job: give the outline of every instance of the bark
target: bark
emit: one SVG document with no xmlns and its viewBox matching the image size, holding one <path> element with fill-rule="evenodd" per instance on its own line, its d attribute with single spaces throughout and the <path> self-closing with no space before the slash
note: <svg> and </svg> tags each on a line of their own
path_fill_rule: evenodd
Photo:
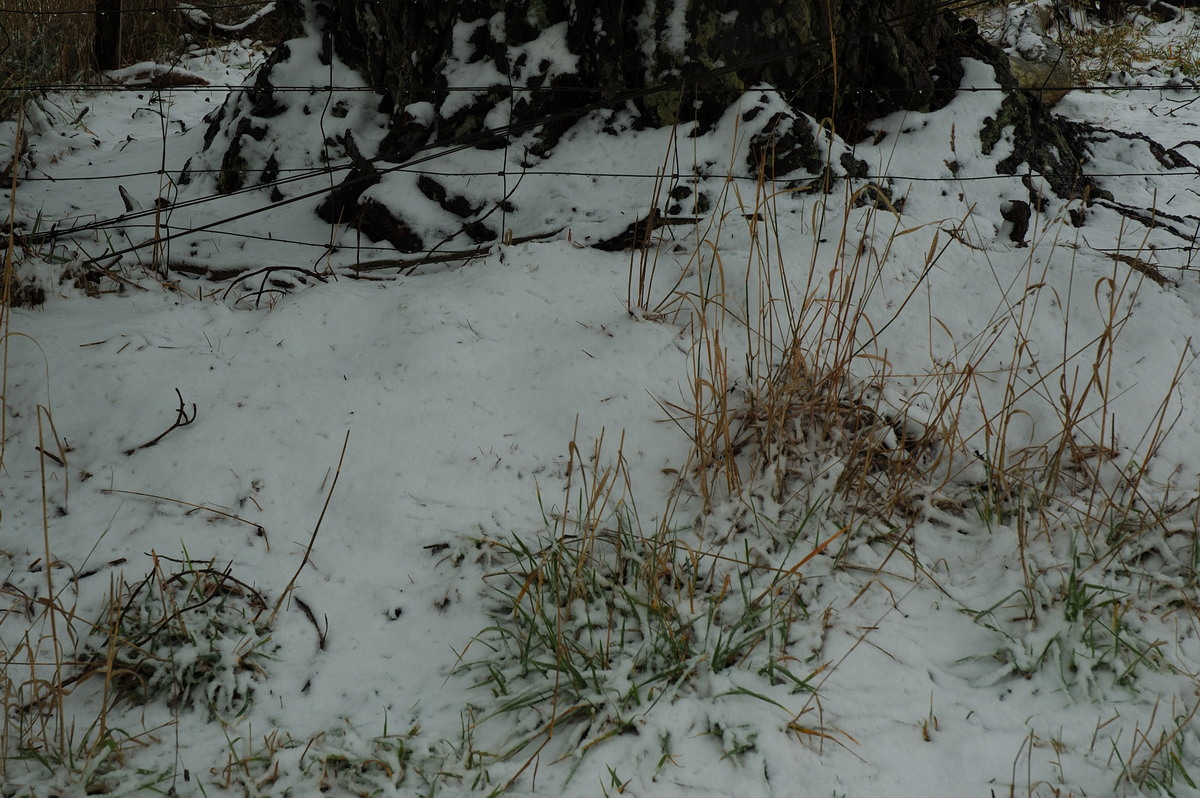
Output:
<svg viewBox="0 0 1200 798">
<path fill-rule="evenodd" d="M 816 142 L 818 123 L 850 142 L 862 137 L 867 122 L 899 109 L 934 110 L 952 99 L 963 72 L 960 60 L 967 55 L 992 64 L 1005 88 L 1016 88 L 1004 54 L 981 39 L 973 23 L 957 19 L 934 0 L 759 0 L 536 0 L 527 4 L 488 0 L 409 0 L 393 3 L 352 0 L 291 1 L 280 10 L 306 22 L 309 37 L 320 36 L 319 65 L 312 64 L 314 86 L 323 79 L 323 68 L 337 62 L 352 68 L 378 93 L 374 103 L 391 119 L 385 136 L 364 153 L 351 129 L 329 134 L 325 143 L 350 161 L 349 173 L 316 208 L 326 222 L 354 227 L 370 238 L 412 253 L 430 245 L 400 215 L 362 193 L 380 181 L 380 167 L 403 163 L 429 146 L 470 143 L 481 148 L 503 147 L 514 135 L 535 133 L 528 153 L 536 159 L 549 155 L 562 135 L 586 113 L 605 107 L 622 109 L 647 128 L 694 121 L 701 132 L 749 90 L 771 85 L 797 113 L 776 112 L 751 150 L 779 174 L 802 168 L 823 176 L 827 190 L 834 174 L 865 174 L 865 166 L 846 153 L 835 171 Z M 210 116 L 205 148 L 220 152 L 218 190 L 233 191 L 258 181 L 268 186 L 281 167 L 276 151 L 266 154 L 271 119 L 296 100 L 274 90 L 276 68 L 287 64 L 299 42 L 279 46 L 252 86 Z M 988 135 L 1013 126 L 1017 145 L 1012 170 L 1025 163 L 1051 174 L 1053 189 L 1062 196 L 1084 195 L 1090 188 L 1078 177 L 1083 146 L 1053 118 L 1035 95 L 1015 93 Z M 464 218 L 479 209 L 431 179 L 417 188 L 430 201 Z M 463 229 L 476 243 L 497 238 L 496 231 L 477 220 Z M 272 200 L 284 196 L 272 185 Z M 191 179 L 186 166 L 180 183 Z"/>
<path fill-rule="evenodd" d="M 709 123 L 749 88 L 764 82 L 788 93 L 794 106 L 818 118 L 831 117 L 842 135 L 854 137 L 867 121 L 901 108 L 927 110 L 946 100 L 958 79 L 957 54 L 977 43 L 956 17 L 927 0 L 802 0 L 639 2 L 541 0 L 519 10 L 501 0 L 466 2 L 419 0 L 390 5 L 342 0 L 328 0 L 322 20 L 328 47 L 382 91 L 391 107 L 399 110 L 417 101 L 441 107 L 449 95 L 444 70 L 455 58 L 455 26 L 459 24 L 460 54 L 467 64 L 491 63 L 514 84 L 535 87 L 539 91 L 519 92 L 498 81 L 472 103 L 433 123 L 439 140 L 456 140 L 479 130 L 489 110 L 511 106 L 511 124 L 567 113 L 566 126 L 571 109 L 590 107 L 665 84 L 674 90 L 649 92 L 631 99 L 650 126 L 697 119 Z M 535 41 L 551 30 L 579 60 L 573 72 L 557 72 L 552 63 L 510 58 L 511 46 Z M 400 158 L 418 135 L 400 124 L 385 148 Z"/>
<path fill-rule="evenodd" d="M 95 21 L 94 56 L 97 68 L 101 70 L 112 70 L 120 67 L 121 55 L 121 0 L 97 0 Z"/>
</svg>

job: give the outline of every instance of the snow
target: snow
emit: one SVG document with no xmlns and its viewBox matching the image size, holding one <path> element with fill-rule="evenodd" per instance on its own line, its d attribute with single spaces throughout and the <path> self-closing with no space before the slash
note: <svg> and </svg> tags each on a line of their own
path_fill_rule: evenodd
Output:
<svg viewBox="0 0 1200 798">
<path fill-rule="evenodd" d="M 1194 716 L 1200 667 L 1194 580 L 1200 439 L 1199 294 L 1187 238 L 1097 204 L 1057 198 L 1037 175 L 997 178 L 995 166 L 1013 151 L 1010 137 L 985 154 L 976 134 L 1002 101 L 988 66 L 967 60 L 964 92 L 939 112 L 885 117 L 865 143 L 823 142 L 836 174 L 843 151 L 865 162 L 902 212 L 854 202 L 837 182 L 832 194 L 794 189 L 815 177 L 779 176 L 787 191 L 760 197 L 747 161 L 751 140 L 784 105 L 772 91 L 750 91 L 710 132 L 634 130 L 622 113 L 596 114 L 573 127 L 552 155 L 518 167 L 514 149 L 448 153 L 424 166 L 475 205 L 510 194 L 513 209 L 486 220 L 541 240 L 481 247 L 481 255 L 400 275 L 354 265 L 395 254 L 349 230 L 332 230 L 313 215 L 318 198 L 269 206 L 261 189 L 212 200 L 213 179 L 174 186 L 181 166 L 201 149 L 205 116 L 263 55 L 247 45 L 193 53 L 180 66 L 210 81 L 195 89 L 55 95 L 41 101 L 15 193 L 4 189 L 26 232 L 122 217 L 121 186 L 151 212 L 120 227 L 19 251 L 19 274 L 36 276 L 47 300 L 38 308 L 8 310 L 0 561 L 11 611 L 0 617 L 0 646 L 15 688 L 31 645 L 48 656 L 49 624 L 37 613 L 52 586 L 73 637 L 97 647 L 111 585 L 174 572 L 182 559 L 224 570 L 277 607 L 260 675 L 224 673 L 215 718 L 202 707 L 118 704 L 106 723 L 138 738 L 121 759 L 5 761 L 1 795 L 83 794 L 89 773 L 118 795 L 458 794 L 510 785 L 512 795 L 1154 795 L 1166 751 L 1196 778 L 1200 728 Z M 563 727 L 539 757 L 487 762 L 544 723 L 545 705 L 497 711 L 490 686 L 476 683 L 490 663 L 518 693 L 539 684 L 483 632 L 503 625 L 495 588 L 521 590 L 504 547 L 521 540 L 535 552 L 584 520 L 587 488 L 617 474 L 611 502 L 634 512 L 645 533 L 677 529 L 681 548 L 728 590 L 712 615 L 732 617 L 800 562 L 786 585 L 804 609 L 785 628 L 787 657 L 773 660 L 765 644 L 723 668 L 704 599 L 665 594 L 697 635 L 708 631 L 682 676 L 648 688 L 656 698 L 625 708 L 618 699 L 644 676 L 625 658 L 599 670 L 587 699 L 610 715 Z M 854 349 L 846 403 L 870 404 L 905 424 L 870 432 L 875 452 L 926 463 L 930 473 L 902 534 L 837 493 L 854 465 L 811 435 L 702 514 L 692 473 L 687 408 L 711 344 L 700 321 L 721 325 L 734 401 L 757 385 L 746 362 L 747 332 L 736 318 L 780 342 L 793 319 L 777 309 L 810 297 L 797 335 L 815 365 Z M 1200 223 L 1194 166 L 1163 163 L 1146 140 L 1099 132 L 1088 169 L 1117 201 L 1160 216 L 1188 237 Z M 365 150 L 383 136 L 383 121 L 355 91 L 284 94 L 275 137 L 258 145 L 284 165 L 344 162 L 325 135 L 350 130 Z M 1193 160 L 1200 105 L 1189 88 L 1071 93 L 1056 112 L 1127 134 L 1141 133 Z M 132 285 L 89 297 L 84 258 L 146 241 L 156 223 L 169 233 L 209 226 L 170 242 L 172 264 L 251 268 L 283 264 L 321 272 L 325 281 L 284 271 L 234 283 L 155 277 L 147 248 L 105 265 Z M 636 286 L 642 254 L 585 247 L 623 230 L 672 188 L 715 204 L 645 255 L 655 268 L 639 308 Z M 1062 470 L 1065 487 L 1005 507 L 985 495 L 998 456 L 1042 467 L 1060 444 L 1078 453 Z M 391 172 L 366 195 L 403 208 L 429 241 L 454 240 L 463 220 L 419 197 L 417 169 Z M 609 643 L 603 596 L 569 605 L 570 634 Z M 64 700 L 80 734 L 103 705 L 103 678 L 84 680 Z M 1022 247 L 999 212 L 1034 191 L 1045 197 Z M 490 82 L 457 28 L 454 69 L 466 86 Z M 900 432 L 960 431 L 934 455 L 900 448 Z M 550 30 L 534 46 L 547 72 L 571 68 Z M 296 87 L 316 54 L 297 47 L 276 78 Z M 1088 528 L 1091 498 L 1103 489 L 1126 511 Z M 823 309 L 847 304 L 865 321 L 832 335 Z M 316 80 L 361 88 L 361 79 L 335 60 Z M 1109 254 L 1137 257 L 1170 280 L 1160 286 Z M 252 636 L 217 637 L 225 662 L 246 651 Z M 283 187 L 297 198 L 330 182 L 320 173 Z M 643 651 L 647 607 L 621 651 Z M 1121 469 L 1144 468 L 1136 490 L 1120 493 Z M 805 686 L 765 678 L 758 668 L 784 668 Z M 607 737 L 602 719 L 624 714 L 625 732 Z M 194 665 L 202 649 L 181 644 L 175 661 Z M 244 713 L 233 693 L 251 684 L 255 697 Z M 318 108 L 345 101 L 349 114 L 333 119 Z M 773 490 L 773 468 L 788 474 L 784 496 Z"/>
<path fill-rule="evenodd" d="M 270 2 L 265 4 L 240 23 L 232 24 L 213 23 L 208 14 L 192 5 L 185 3 L 178 3 L 175 8 L 187 18 L 193 25 L 201 27 L 211 27 L 224 33 L 240 33 L 255 25 L 275 11 L 275 2 Z"/>
</svg>

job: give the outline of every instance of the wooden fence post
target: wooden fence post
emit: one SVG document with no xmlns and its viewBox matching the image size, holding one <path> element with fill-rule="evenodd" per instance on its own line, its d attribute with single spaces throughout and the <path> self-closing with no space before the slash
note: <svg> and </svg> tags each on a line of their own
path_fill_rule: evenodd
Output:
<svg viewBox="0 0 1200 798">
<path fill-rule="evenodd" d="M 101 70 L 119 69 L 121 57 L 121 10 L 122 0 L 96 0 L 96 11 L 94 52 L 97 68 Z"/>
</svg>

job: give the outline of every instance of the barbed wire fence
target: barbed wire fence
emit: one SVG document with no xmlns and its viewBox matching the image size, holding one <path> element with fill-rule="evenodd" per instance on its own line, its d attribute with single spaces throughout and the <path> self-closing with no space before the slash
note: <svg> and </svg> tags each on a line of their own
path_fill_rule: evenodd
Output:
<svg viewBox="0 0 1200 798">
<path fill-rule="evenodd" d="M 49 231 L 17 231 L 16 220 L 9 218 L 9 232 L 25 246 L 54 246 L 54 242 L 115 228 L 153 232 L 149 240 L 110 250 L 94 260 L 96 265 L 117 263 L 123 256 L 206 231 L 221 235 L 327 249 L 331 245 L 228 229 L 229 225 L 281 205 L 326 196 L 337 184 L 331 178 L 352 168 L 349 160 L 313 168 L 280 167 L 275 178 L 226 193 L 216 193 L 174 202 L 159 200 L 152 207 L 60 228 L 57 223 Z M 638 180 L 678 182 L 694 178 L 692 174 L 666 172 L 538 170 L 445 171 L 435 168 L 439 159 L 487 143 L 509 139 L 548 123 L 661 92 L 704 91 L 704 82 L 736 70 L 829 46 L 829 41 L 814 41 L 780 52 L 770 53 L 654 86 L 628 88 L 601 102 L 584 103 L 565 112 L 530 121 L 493 128 L 457 140 L 427 144 L 417 156 L 397 165 L 382 157 L 365 159 L 374 166 L 383 165 L 377 174 L 408 173 L 433 177 L 495 177 L 528 180 L 562 177 L 585 177 L 597 180 Z M 221 201 L 238 194 L 264 192 L 281 186 L 328 176 L 330 185 L 197 226 L 163 233 L 162 217 L 170 212 Z M 64 83 L 32 83 L 7 86 L 8 91 L 34 96 L 51 92 L 134 91 L 157 95 L 185 92 L 234 92 L 254 90 L 252 86 L 175 85 L 163 87 L 122 84 L 99 80 Z M 1094 92 L 1156 91 L 1181 108 L 1200 100 L 1200 86 L 1193 80 L 1179 75 L 1160 83 L 1111 86 L 1042 86 L 1020 90 L 1034 92 L 1064 89 Z M 1028 174 L 963 175 L 946 178 L 889 171 L 858 176 L 864 181 L 961 182 L 1029 180 Z M 58 176 L 25 174 L 21 183 L 107 181 L 157 175 L 173 186 L 175 180 L 162 163 L 159 168 L 99 176 Z M 600 86 L 479 86 L 436 87 L 443 91 L 473 93 L 500 89 L 511 92 L 551 92 L 564 95 L 596 93 Z M 1197 176 L 1196 170 L 1088 172 L 1091 178 L 1154 178 L 1165 182 L 1180 180 L 1181 190 L 1188 190 Z M 315 85 L 311 86 L 271 86 L 271 91 L 313 93 L 326 92 L 382 93 L 386 87 Z M 434 259 L 468 257 L 478 250 L 461 253 L 428 253 L 425 257 L 387 258 L 375 262 L 378 268 L 411 268 Z M 39 17 L 65 14 L 94 15 L 96 10 L 55 11 L 0 7 L 0 35 L 5 14 Z M 200 10 L 262 11 L 265 3 L 250 1 L 201 5 Z M 990 0 L 944 0 L 919 13 L 988 5 Z M 123 15 L 163 12 L 162 6 L 141 5 L 117 10 Z M 359 245 L 359 251 L 396 256 L 397 252 L 391 245 Z M 1004 92 L 1004 87 L 959 87 L 956 92 Z M 212 174 L 230 169 L 192 168 L 192 174 Z M 727 175 L 729 180 L 754 182 L 754 175 Z M 864 28 L 853 35 L 871 35 L 878 31 Z M 904 16 L 882 22 L 881 26 L 899 23 Z M 243 174 L 259 174 L 261 169 L 245 168 Z M 216 277 L 245 276 L 239 271 Z M 1191 252 L 1191 243 L 1176 248 Z M 408 87 L 417 91 L 435 87 Z"/>
</svg>

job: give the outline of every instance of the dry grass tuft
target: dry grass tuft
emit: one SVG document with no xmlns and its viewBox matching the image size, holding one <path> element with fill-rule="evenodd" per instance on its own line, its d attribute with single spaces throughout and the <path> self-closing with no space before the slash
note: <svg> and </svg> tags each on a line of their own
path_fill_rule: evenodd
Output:
<svg viewBox="0 0 1200 798">
<path fill-rule="evenodd" d="M 133 583 L 114 576 L 100 617 L 90 622 L 80 601 L 80 582 L 99 570 L 77 571 L 44 555 L 30 569 L 44 577 L 40 584 L 14 575 L 0 589 L 4 647 L 0 652 L 0 699 L 5 717 L 0 727 L 0 774 L 15 784 L 44 768 L 48 776 L 86 787 L 89 794 L 108 793 L 128 780 L 126 756 L 156 730 L 148 730 L 133 736 L 109 717 L 122 701 L 140 706 L 163 701 L 174 713 L 195 708 L 226 720 L 246 712 L 274 647 L 260 620 L 268 604 L 252 587 L 212 565 L 155 556 L 152 573 Z"/>
<path fill-rule="evenodd" d="M 1155 20 L 1144 15 L 1151 13 L 1163 19 L 1165 10 L 1137 9 L 1136 4 L 1115 4 L 1122 10 L 1117 19 L 1105 19 L 1094 4 L 1035 0 L 1034 2 L 994 3 L 965 2 L 955 10 L 960 15 L 974 19 L 988 38 L 1003 40 L 1010 24 L 1009 11 L 1015 7 L 1035 7 L 1047 36 L 1062 49 L 1078 84 L 1082 86 L 1107 83 L 1116 74 L 1154 71 L 1166 75 L 1174 73 L 1191 78 L 1200 77 L 1200 30 L 1174 31 L 1168 39 L 1155 35 Z"/>
<path fill-rule="evenodd" d="M 683 502 L 694 496 L 711 545 L 755 545 L 768 525 L 772 541 L 793 544 L 791 519 L 806 518 L 800 528 L 847 531 L 834 565 L 880 573 L 896 552 L 912 563 L 911 579 L 932 579 L 914 541 L 914 529 L 936 527 L 1011 535 L 1017 584 L 1002 606 L 970 611 L 976 622 L 997 634 L 998 649 L 980 655 L 999 662 L 994 679 L 1056 666 L 1069 690 L 1089 691 L 1105 683 L 1135 684 L 1140 671 L 1168 667 L 1157 642 L 1128 623 L 1130 606 L 1154 615 L 1188 599 L 1186 592 L 1163 588 L 1162 575 L 1131 586 L 1139 558 L 1163 556 L 1179 586 L 1197 582 L 1196 546 L 1172 530 L 1195 530 L 1196 502 L 1177 487 L 1149 483 L 1147 473 L 1180 413 L 1176 393 L 1191 362 L 1185 352 L 1161 395 L 1150 399 L 1155 412 L 1137 439 L 1119 439 L 1114 426 L 1121 338 L 1146 276 L 1117 261 L 1091 285 L 1091 318 L 1071 313 L 1061 328 L 1062 347 L 1046 347 L 1046 316 L 1061 324 L 1061 301 L 1049 272 L 1059 235 L 1075 235 L 1062 218 L 1042 228 L 1020 270 L 993 268 L 997 305 L 970 337 L 962 338 L 942 323 L 920 295 L 946 250 L 964 241 L 971 219 L 906 229 L 902 217 L 873 185 L 808 202 L 813 251 L 806 257 L 781 241 L 776 203 L 785 193 L 760 174 L 754 197 L 742 197 L 730 179 L 726 198 L 707 226 L 701 224 L 682 276 L 658 307 L 691 329 L 692 367 L 687 390 L 662 406 L 693 443 L 682 477 Z M 930 361 L 918 374 L 897 373 L 879 335 L 903 314 L 928 313 L 919 326 L 930 331 Z M 892 277 L 901 240 L 916 233 L 928 241 L 923 262 L 904 249 L 904 269 L 918 276 L 900 288 Z M 719 242 L 740 236 L 749 239 L 747 262 L 732 264 Z M 952 354 L 934 356 L 933 339 L 951 342 Z M 1093 337 L 1081 343 L 1070 326 L 1087 325 Z M 1041 648 L 1025 635 L 1041 629 Z"/>
<path fill-rule="evenodd" d="M 94 57 L 95 3 L 90 0 L 11 0 L 0 13 L 0 74 L 6 75 L 5 88 L 0 93 L 0 119 L 14 115 L 24 95 L 59 85 L 94 81 L 96 69 Z M 166 54 L 180 51 L 182 29 L 174 0 L 138 0 L 127 5 L 122 20 L 121 62 L 123 66 L 162 58 Z M 238 4 L 216 3 L 211 16 L 218 22 L 236 23 L 266 3 L 247 2 Z M 277 33 L 275 23 L 267 22 L 268 31 L 258 30 L 258 36 Z M 210 4 L 199 0 L 191 4 L 203 9 Z"/>
<path fill-rule="evenodd" d="M 565 506 L 548 514 L 545 527 L 532 541 L 523 536 L 481 542 L 504 566 L 487 577 L 494 591 L 493 623 L 472 640 L 456 672 L 471 675 L 482 697 L 467 710 L 470 719 L 462 743 L 464 764 L 485 773 L 489 764 L 511 760 L 524 763 L 509 777 L 508 787 L 542 756 L 552 761 L 572 759 L 609 738 L 634 731 L 652 719 L 656 705 L 699 694 L 713 700 L 708 733 L 726 739 L 723 707 L 750 700 L 762 703 L 762 711 L 786 713 L 788 731 L 805 738 L 837 738 L 810 722 L 813 669 L 789 652 L 798 634 L 792 629 L 806 619 L 811 590 L 803 583 L 806 566 L 840 536 L 831 535 L 804 554 L 788 545 L 784 566 L 772 566 L 750 552 L 698 546 L 689 527 L 673 528 L 674 508 L 669 504 L 653 528 L 644 528 L 634 500 L 631 480 L 620 445 L 612 463 L 606 463 L 602 432 L 589 456 L 571 441 Z M 733 672 L 757 674 L 757 689 L 746 688 Z M 734 758 L 750 748 L 727 740 L 726 754 Z M 798 693 L 808 700 L 801 708 L 789 707 Z"/>
</svg>

